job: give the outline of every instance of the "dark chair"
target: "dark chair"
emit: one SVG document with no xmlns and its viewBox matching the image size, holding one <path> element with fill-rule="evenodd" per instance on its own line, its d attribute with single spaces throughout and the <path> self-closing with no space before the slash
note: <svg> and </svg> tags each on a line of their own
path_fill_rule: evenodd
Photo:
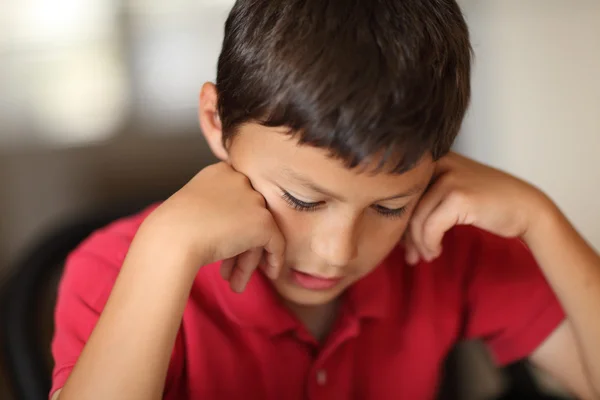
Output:
<svg viewBox="0 0 600 400">
<path fill-rule="evenodd" d="M 69 253 L 94 231 L 121 217 L 134 213 L 143 207 L 120 207 L 118 211 L 95 213 L 88 214 L 64 223 L 49 232 L 31 246 L 10 270 L 14 272 L 6 285 L 1 301 L 1 331 L 3 360 L 10 386 L 17 400 L 38 400 L 47 398 L 51 384 L 52 360 L 49 347 L 53 329 L 53 314 L 56 292 L 56 285 L 61 274 L 65 260 Z"/>
<path fill-rule="evenodd" d="M 508 381 L 508 386 L 504 393 L 494 400 L 516 400 L 520 399 L 535 400 L 569 400 L 564 397 L 543 392 L 536 383 L 530 368 L 526 361 L 519 361 L 504 368 L 504 373 Z"/>
<path fill-rule="evenodd" d="M 544 392 L 537 384 L 529 362 L 526 360 L 521 360 L 501 368 L 500 372 L 505 383 L 502 393 L 489 400 L 570 400 L 570 398 L 559 396 Z M 463 394 L 464 390 L 460 383 L 466 381 L 461 378 L 463 374 L 460 367 L 460 354 L 461 346 L 459 346 L 451 351 L 446 360 L 444 365 L 443 378 L 437 400 L 459 400 L 465 396 Z"/>
</svg>

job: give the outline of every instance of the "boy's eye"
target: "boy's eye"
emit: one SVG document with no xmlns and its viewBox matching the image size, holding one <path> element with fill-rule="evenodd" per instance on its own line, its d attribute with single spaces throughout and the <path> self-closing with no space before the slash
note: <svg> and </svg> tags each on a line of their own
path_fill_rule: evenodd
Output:
<svg viewBox="0 0 600 400">
<path fill-rule="evenodd" d="M 286 191 L 282 189 L 282 197 L 287 204 L 291 207 L 296 210 L 301 211 L 314 211 L 324 203 L 322 202 L 306 202 L 298 199 Z M 371 207 L 379 214 L 386 217 L 393 218 L 398 218 L 403 216 L 406 211 L 406 206 L 395 209 L 392 209 L 377 205 Z"/>
<path fill-rule="evenodd" d="M 286 191 L 282 190 L 282 198 L 294 209 L 300 211 L 313 211 L 323 203 L 321 202 L 305 202 L 296 198 Z"/>
<path fill-rule="evenodd" d="M 406 206 L 401 207 L 396 209 L 392 209 L 378 205 L 373 206 L 373 207 L 377 213 L 378 213 L 383 216 L 391 218 L 399 218 L 403 216 L 406 211 Z"/>
</svg>

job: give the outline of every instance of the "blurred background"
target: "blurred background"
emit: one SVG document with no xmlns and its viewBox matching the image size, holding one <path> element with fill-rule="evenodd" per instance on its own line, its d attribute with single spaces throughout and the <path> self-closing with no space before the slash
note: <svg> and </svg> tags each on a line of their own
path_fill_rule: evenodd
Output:
<svg viewBox="0 0 600 400">
<path fill-rule="evenodd" d="M 196 104 L 201 83 L 214 78 L 224 22 L 233 0 L 0 0 L 0 289 L 15 272 L 15 264 L 32 243 L 64 221 L 93 210 L 117 208 L 165 198 L 213 159 L 199 132 L 196 116 Z M 461 0 L 471 30 L 476 57 L 473 102 L 456 150 L 525 178 L 548 192 L 593 245 L 600 249 L 600 158 L 600 2 L 596 0 Z M 472 344 L 460 356 L 465 399 L 484 399 L 502 388 L 502 382 L 483 350 Z M 12 399 L 6 388 L 7 383 L 0 365 L 0 399 Z"/>
</svg>

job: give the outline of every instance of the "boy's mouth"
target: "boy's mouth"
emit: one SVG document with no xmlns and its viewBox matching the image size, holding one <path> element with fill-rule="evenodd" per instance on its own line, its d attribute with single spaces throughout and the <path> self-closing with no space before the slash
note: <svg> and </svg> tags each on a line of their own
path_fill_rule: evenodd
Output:
<svg viewBox="0 0 600 400">
<path fill-rule="evenodd" d="M 298 271 L 294 269 L 291 269 L 291 278 L 293 282 L 297 285 L 310 290 L 328 290 L 336 286 L 342 279 L 341 277 L 327 278 L 314 275 Z"/>
</svg>

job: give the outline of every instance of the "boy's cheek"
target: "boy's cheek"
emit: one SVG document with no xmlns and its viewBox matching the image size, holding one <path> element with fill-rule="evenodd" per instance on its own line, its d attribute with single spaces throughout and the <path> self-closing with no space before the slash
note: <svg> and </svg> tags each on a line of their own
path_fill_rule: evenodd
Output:
<svg viewBox="0 0 600 400">
<path fill-rule="evenodd" d="M 315 213 L 301 212 L 291 209 L 279 193 L 268 192 L 266 196 L 263 194 L 266 200 L 267 206 L 286 241 L 286 252 L 290 249 L 299 247 L 299 244 L 308 240 L 311 235 L 311 227 L 314 221 Z"/>
</svg>

